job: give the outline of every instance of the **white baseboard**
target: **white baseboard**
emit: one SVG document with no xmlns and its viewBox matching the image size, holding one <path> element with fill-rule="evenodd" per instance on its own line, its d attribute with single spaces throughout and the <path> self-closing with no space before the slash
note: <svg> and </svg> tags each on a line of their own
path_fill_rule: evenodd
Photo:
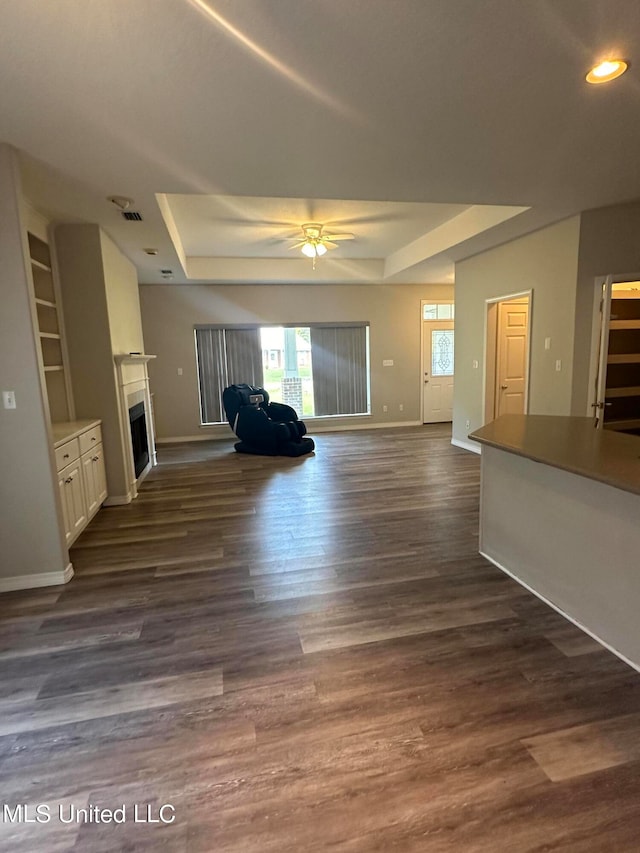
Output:
<svg viewBox="0 0 640 853">
<path fill-rule="evenodd" d="M 585 633 L 636 671 L 640 672 L 640 663 L 635 663 L 623 654 L 577 620 L 568 614 L 553 602 L 528 584 L 490 555 L 482 550 L 478 553 L 534 595 L 544 603 L 553 609 L 563 617 Z"/>
<path fill-rule="evenodd" d="M 52 572 L 0 578 L 0 592 L 4 592 L 43 587 L 62 585 L 68 583 L 74 575 L 72 564 L 70 562 L 62 572 Z"/>
<path fill-rule="evenodd" d="M 311 419 L 305 419 L 310 437 L 318 433 L 351 431 L 356 430 L 411 427 L 423 425 L 421 421 L 387 422 L 360 423 L 335 425 L 327 424 L 315 424 Z M 231 433 L 227 434 L 219 434 L 210 433 L 204 434 L 181 436 L 172 436 L 160 438 L 156 438 L 156 444 L 181 443 L 215 440 L 229 440 L 238 441 L 237 437 Z"/>
<path fill-rule="evenodd" d="M 238 441 L 237 437 L 229 430 L 228 435 L 209 433 L 193 435 L 173 436 L 169 436 L 161 438 L 156 438 L 156 445 L 175 443 L 184 443 L 204 441 L 232 439 Z"/>
<path fill-rule="evenodd" d="M 334 425 L 314 425 L 312 421 L 309 431 L 311 438 L 315 433 L 336 432 L 341 432 L 357 430 L 379 429 L 384 428 L 398 428 L 418 426 L 424 425 L 419 421 L 406 421 L 404 422 L 382 422 Z"/>
<path fill-rule="evenodd" d="M 461 448 L 479 455 L 481 454 L 481 445 L 476 442 L 463 440 L 452 438 L 451 440 L 451 444 L 457 447 Z"/>
<path fill-rule="evenodd" d="M 128 504 L 132 502 L 132 497 L 130 493 L 126 495 L 119 495 L 109 496 L 104 500 L 103 506 L 113 506 L 124 505 Z"/>
</svg>

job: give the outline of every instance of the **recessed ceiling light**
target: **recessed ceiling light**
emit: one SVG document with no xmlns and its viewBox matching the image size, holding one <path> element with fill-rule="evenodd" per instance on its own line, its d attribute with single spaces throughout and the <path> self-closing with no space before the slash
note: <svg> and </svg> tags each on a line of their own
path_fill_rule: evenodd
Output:
<svg viewBox="0 0 640 853">
<path fill-rule="evenodd" d="M 620 59 L 610 59 L 602 62 L 592 68 L 586 76 L 586 81 L 592 84 L 596 84 L 608 82 L 622 75 L 628 69 L 628 63 Z"/>
</svg>

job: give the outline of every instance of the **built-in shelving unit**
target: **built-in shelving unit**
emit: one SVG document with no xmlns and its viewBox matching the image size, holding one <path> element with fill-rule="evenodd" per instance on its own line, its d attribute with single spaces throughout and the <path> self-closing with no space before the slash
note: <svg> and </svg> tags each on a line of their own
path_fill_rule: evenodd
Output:
<svg viewBox="0 0 640 853">
<path fill-rule="evenodd" d="M 609 335 L 604 417 L 604 428 L 613 430 L 640 434 L 640 298 L 615 298 L 615 293 L 611 303 L 611 318 L 609 324 Z"/>
<path fill-rule="evenodd" d="M 620 329 L 640 329 L 640 320 L 611 320 L 610 323 L 610 330 L 613 329 L 617 330 Z"/>
<path fill-rule="evenodd" d="M 637 354 L 633 353 L 628 353 L 626 354 L 619 354 L 615 355 L 609 354 L 607 360 L 609 364 L 635 364 L 640 363 L 640 353 Z"/>
<path fill-rule="evenodd" d="M 35 308 L 47 397 L 49 405 L 50 418 L 52 422 L 68 421 L 71 415 L 68 390 L 65 372 L 62 332 L 62 325 L 53 274 L 50 250 L 46 242 L 29 231 L 28 238 L 31 268 L 34 286 Z"/>
</svg>

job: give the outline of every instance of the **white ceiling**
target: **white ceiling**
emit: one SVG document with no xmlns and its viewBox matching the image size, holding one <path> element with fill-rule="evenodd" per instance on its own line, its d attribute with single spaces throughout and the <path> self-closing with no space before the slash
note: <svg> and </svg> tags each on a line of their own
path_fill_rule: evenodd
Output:
<svg viewBox="0 0 640 853">
<path fill-rule="evenodd" d="M 172 268 L 174 282 L 193 280 L 229 281 L 322 280 L 444 281 L 452 273 L 452 262 L 583 209 L 640 198 L 640 2 L 634 0 L 366 0 L 111 0 L 25 0 L 3 5 L 0 32 L 0 138 L 22 150 L 26 191 L 37 207 L 59 219 L 99 222 L 139 268 L 141 282 L 162 281 L 159 268 Z M 314 274 L 307 259 L 287 258 L 280 241 L 312 218 L 353 232 L 357 239 L 319 261 Z M 590 87 L 583 82 L 586 69 L 609 53 L 631 59 L 631 71 L 608 86 Z M 104 198 L 114 193 L 133 197 L 145 221 L 128 224 Z M 148 245 L 159 249 L 156 258 L 142 253 Z"/>
<path fill-rule="evenodd" d="M 302 237 L 301 223 L 319 222 L 324 224 L 326 233 L 337 234 L 354 233 L 354 239 L 341 247 L 341 255 L 352 258 L 382 258 L 463 212 L 467 207 L 463 205 L 422 204 L 413 202 L 381 202 L 333 200 L 315 200 L 179 194 L 168 197 L 172 216 L 180 234 L 183 247 L 188 256 L 237 256 L 254 257 L 275 256 L 283 258 L 290 257 L 288 249 Z"/>
</svg>

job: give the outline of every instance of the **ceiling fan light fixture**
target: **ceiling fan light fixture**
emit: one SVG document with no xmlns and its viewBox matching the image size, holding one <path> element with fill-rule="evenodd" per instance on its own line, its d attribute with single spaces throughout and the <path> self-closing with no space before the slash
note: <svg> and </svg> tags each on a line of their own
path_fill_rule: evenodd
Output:
<svg viewBox="0 0 640 853">
<path fill-rule="evenodd" d="M 316 240 L 320 238 L 322 233 L 323 224 L 317 223 L 306 223 L 301 226 L 304 234 L 306 238 L 312 240 Z"/>
<path fill-rule="evenodd" d="M 324 256 L 329 250 L 338 248 L 338 243 L 332 241 L 354 239 L 354 235 L 350 234 L 340 234 L 336 235 L 324 233 L 324 226 L 320 223 L 311 222 L 313 223 L 306 223 L 301 226 L 303 232 L 300 241 L 290 248 L 295 249 L 300 249 L 305 256 L 313 260 L 314 268 L 317 258 Z"/>
<path fill-rule="evenodd" d="M 588 83 L 597 84 L 608 82 L 615 79 L 623 74 L 628 68 L 628 63 L 620 59 L 610 59 L 599 63 L 592 68 L 588 73 L 585 78 Z"/>
</svg>

